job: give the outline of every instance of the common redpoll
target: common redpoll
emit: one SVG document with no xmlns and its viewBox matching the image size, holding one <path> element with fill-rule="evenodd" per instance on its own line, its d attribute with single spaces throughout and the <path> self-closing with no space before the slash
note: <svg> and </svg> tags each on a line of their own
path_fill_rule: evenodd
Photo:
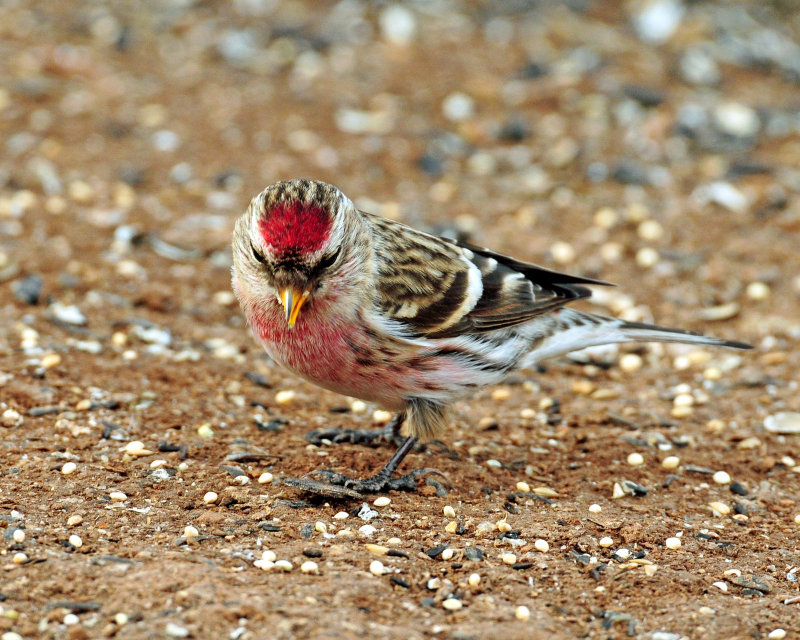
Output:
<svg viewBox="0 0 800 640">
<path fill-rule="evenodd" d="M 373 477 L 360 482 L 327 472 L 327 479 L 364 492 L 412 486 L 417 474 L 391 479 L 396 469 L 418 439 L 435 439 L 446 426 L 447 407 L 453 400 L 502 380 L 509 371 L 529 367 L 539 361 L 591 346 L 632 341 L 678 342 L 746 349 L 749 345 L 677 330 L 594 315 L 565 307 L 567 303 L 592 295 L 586 284 L 605 285 L 602 281 L 559 273 L 466 243 L 434 236 L 358 209 L 337 187 L 318 181 L 297 179 L 275 183 L 256 196 L 236 224 L 233 239 L 233 286 L 254 335 L 274 361 L 323 388 L 379 404 L 398 413 L 391 425 L 408 436 L 388 463 Z"/>
</svg>

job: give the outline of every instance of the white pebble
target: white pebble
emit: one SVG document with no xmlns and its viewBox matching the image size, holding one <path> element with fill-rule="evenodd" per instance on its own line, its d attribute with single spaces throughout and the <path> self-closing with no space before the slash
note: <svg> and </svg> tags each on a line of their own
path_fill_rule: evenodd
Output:
<svg viewBox="0 0 800 640">
<path fill-rule="evenodd" d="M 385 566 L 381 561 L 377 560 L 373 560 L 369 566 L 369 570 L 373 575 L 378 576 L 384 575 L 387 571 Z"/>
<path fill-rule="evenodd" d="M 671 537 L 666 539 L 665 546 L 670 549 L 675 550 L 679 549 L 681 546 L 681 542 L 680 538 L 676 537 Z"/>
<path fill-rule="evenodd" d="M 612 538 L 607 536 L 603 536 L 598 542 L 599 546 L 606 548 L 611 547 L 614 543 Z"/>
<path fill-rule="evenodd" d="M 315 525 L 315 529 L 318 533 L 322 533 L 323 534 L 327 533 L 327 526 L 325 522 L 321 521 L 316 521 Z"/>
<path fill-rule="evenodd" d="M 722 516 L 726 516 L 730 514 L 731 508 L 727 504 L 718 501 L 714 501 L 708 505 L 713 511 Z"/>
<path fill-rule="evenodd" d="M 211 427 L 209 423 L 204 423 L 198 427 L 197 432 L 199 437 L 206 439 L 213 437 L 214 433 L 213 429 Z"/>
<path fill-rule="evenodd" d="M 272 482 L 273 478 L 273 474 L 269 472 L 263 472 L 265 473 L 260 474 L 257 480 L 259 484 L 264 484 Z"/>
<path fill-rule="evenodd" d="M 519 620 L 526 621 L 524 620 L 529 620 L 531 614 L 530 609 L 526 606 L 522 605 L 517 607 L 516 608 L 515 613 L 515 617 Z"/>
<path fill-rule="evenodd" d="M 443 508 L 443 512 L 444 516 L 450 519 L 454 519 L 456 517 L 456 513 L 453 507 L 449 505 L 447 505 Z"/>
<path fill-rule="evenodd" d="M 216 492 L 210 491 L 206 493 L 205 493 L 203 497 L 203 501 L 208 504 L 212 504 L 216 502 L 218 498 L 218 494 Z"/>
<path fill-rule="evenodd" d="M 549 544 L 546 540 L 542 539 L 537 539 L 534 543 L 534 548 L 538 551 L 545 553 L 549 551 Z"/>
<path fill-rule="evenodd" d="M 409 44 L 413 41 L 416 30 L 416 19 L 414 13 L 406 7 L 399 3 L 390 5 L 383 10 L 379 16 L 379 23 L 382 35 L 389 43 L 399 46 L 405 46 Z"/>
<path fill-rule="evenodd" d="M 80 623 L 80 619 L 76 614 L 72 613 L 67 613 L 63 619 L 63 623 L 68 626 L 72 626 Z"/>
<path fill-rule="evenodd" d="M 21 425 L 23 421 L 23 418 L 19 412 L 13 409 L 6 409 L 0 417 L 0 424 L 6 427 L 12 427 Z"/>
<path fill-rule="evenodd" d="M 642 368 L 643 364 L 643 359 L 637 354 L 627 353 L 620 358 L 619 365 L 622 370 L 626 372 L 635 372 Z"/>
<path fill-rule="evenodd" d="M 764 426 L 766 430 L 772 433 L 789 434 L 800 434 L 800 412 L 777 412 L 777 413 L 769 415 L 764 419 Z"/>
<path fill-rule="evenodd" d="M 661 464 L 662 468 L 670 470 L 675 469 L 679 466 L 680 462 L 680 458 L 676 456 L 668 456 L 663 460 Z"/>
<path fill-rule="evenodd" d="M 369 537 L 373 535 L 377 530 L 373 525 L 365 524 L 358 529 L 362 537 Z"/>
<path fill-rule="evenodd" d="M 731 478 L 729 474 L 724 471 L 718 471 L 712 476 L 713 480 L 716 484 L 722 485 L 731 484 Z"/>
<path fill-rule="evenodd" d="M 721 581 L 717 581 L 711 584 L 716 587 L 723 592 L 727 592 L 728 591 L 728 587 L 727 583 Z"/>
<path fill-rule="evenodd" d="M 127 500 L 127 495 L 120 491 L 113 491 L 109 493 L 109 498 L 113 501 L 118 502 L 122 502 Z"/>
<path fill-rule="evenodd" d="M 71 516 L 70 516 L 67 521 L 67 526 L 72 527 L 72 526 L 76 526 L 82 523 L 83 519 L 81 515 L 76 514 Z"/>
<path fill-rule="evenodd" d="M 475 107 L 474 100 L 469 96 L 460 92 L 454 92 L 446 97 L 442 105 L 442 110 L 445 117 L 454 122 L 459 122 L 468 119 L 474 115 Z"/>
<path fill-rule="evenodd" d="M 599 513 L 602 511 L 602 507 L 598 504 L 593 504 L 588 507 L 588 510 L 592 513 Z"/>
<path fill-rule="evenodd" d="M 317 573 L 319 568 L 317 563 L 309 560 L 302 563 L 300 568 L 301 572 L 306 573 Z"/>
<path fill-rule="evenodd" d="M 82 539 L 78 534 L 73 534 L 69 536 L 68 541 L 74 548 L 78 548 L 82 547 L 83 543 Z"/>
<path fill-rule="evenodd" d="M 550 252 L 554 261 L 559 264 L 565 265 L 573 262 L 576 256 L 575 249 L 568 243 L 561 241 L 557 241 L 551 247 Z"/>
<path fill-rule="evenodd" d="M 640 466 L 644 464 L 644 458 L 641 453 L 636 452 L 632 452 L 627 457 L 627 464 L 631 466 Z"/>
<path fill-rule="evenodd" d="M 379 507 L 384 507 L 390 504 L 392 500 L 388 497 L 382 496 L 377 498 L 376 498 L 373 503 L 374 506 Z"/>
<path fill-rule="evenodd" d="M 695 401 L 693 395 L 686 393 L 683 393 L 676 395 L 673 401 L 674 406 L 678 407 L 681 406 L 693 406 Z"/>
<path fill-rule="evenodd" d="M 615 553 L 616 556 L 624 560 L 628 558 L 632 555 L 630 550 L 626 548 L 619 548 Z"/>
<path fill-rule="evenodd" d="M 616 481 L 613 486 L 612 493 L 612 499 L 618 499 L 622 498 L 626 495 L 621 485 Z"/>
<path fill-rule="evenodd" d="M 463 603 L 459 600 L 455 598 L 451 597 L 443 601 L 442 606 L 449 611 L 457 611 L 463 608 Z"/>
</svg>

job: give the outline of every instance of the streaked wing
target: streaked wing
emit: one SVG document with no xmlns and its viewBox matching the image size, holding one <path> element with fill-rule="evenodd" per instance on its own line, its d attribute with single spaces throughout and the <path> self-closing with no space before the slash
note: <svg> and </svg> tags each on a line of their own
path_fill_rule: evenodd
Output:
<svg viewBox="0 0 800 640">
<path fill-rule="evenodd" d="M 380 217 L 364 214 L 376 228 L 379 244 L 377 248 L 379 278 L 377 294 L 382 311 L 414 334 L 430 337 L 450 337 L 464 334 L 485 332 L 515 326 L 576 299 L 588 297 L 592 292 L 581 284 L 609 284 L 604 282 L 559 273 L 472 245 L 433 236 Z"/>
</svg>

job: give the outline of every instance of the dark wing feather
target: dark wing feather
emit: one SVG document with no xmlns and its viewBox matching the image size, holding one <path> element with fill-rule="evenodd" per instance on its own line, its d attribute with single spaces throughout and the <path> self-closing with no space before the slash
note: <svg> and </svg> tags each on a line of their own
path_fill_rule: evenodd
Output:
<svg viewBox="0 0 800 640">
<path fill-rule="evenodd" d="M 379 241 L 376 250 L 379 277 L 377 294 L 382 313 L 404 325 L 412 334 L 434 338 L 486 332 L 515 326 L 576 299 L 588 297 L 592 292 L 582 284 L 608 285 L 606 282 L 559 273 L 476 246 L 430 235 L 380 217 L 364 214 L 375 227 Z M 481 273 L 482 293 L 475 300 L 474 289 L 470 291 L 470 262 Z"/>
</svg>

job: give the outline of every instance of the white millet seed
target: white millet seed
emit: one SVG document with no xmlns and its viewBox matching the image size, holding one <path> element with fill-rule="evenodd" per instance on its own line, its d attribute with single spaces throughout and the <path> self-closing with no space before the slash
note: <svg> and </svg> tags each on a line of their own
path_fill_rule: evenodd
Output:
<svg viewBox="0 0 800 640">
<path fill-rule="evenodd" d="M 215 503 L 218 498 L 218 494 L 216 492 L 210 491 L 206 493 L 205 493 L 203 497 L 203 501 L 208 504 L 212 504 Z"/>
<path fill-rule="evenodd" d="M 723 471 L 719 471 L 713 474 L 713 481 L 717 484 L 722 485 L 731 484 L 731 477 L 727 472 Z"/>
<path fill-rule="evenodd" d="M 627 464 L 631 466 L 639 466 L 644 464 L 644 458 L 641 454 L 637 452 L 633 452 L 627 456 Z"/>
<path fill-rule="evenodd" d="M 681 547 L 681 542 L 680 538 L 676 537 L 671 537 L 666 539 L 665 546 L 669 549 L 676 550 Z"/>
<path fill-rule="evenodd" d="M 452 520 L 456 517 L 456 513 L 453 507 L 449 505 L 445 505 L 443 509 L 443 513 L 445 517 Z"/>
</svg>

